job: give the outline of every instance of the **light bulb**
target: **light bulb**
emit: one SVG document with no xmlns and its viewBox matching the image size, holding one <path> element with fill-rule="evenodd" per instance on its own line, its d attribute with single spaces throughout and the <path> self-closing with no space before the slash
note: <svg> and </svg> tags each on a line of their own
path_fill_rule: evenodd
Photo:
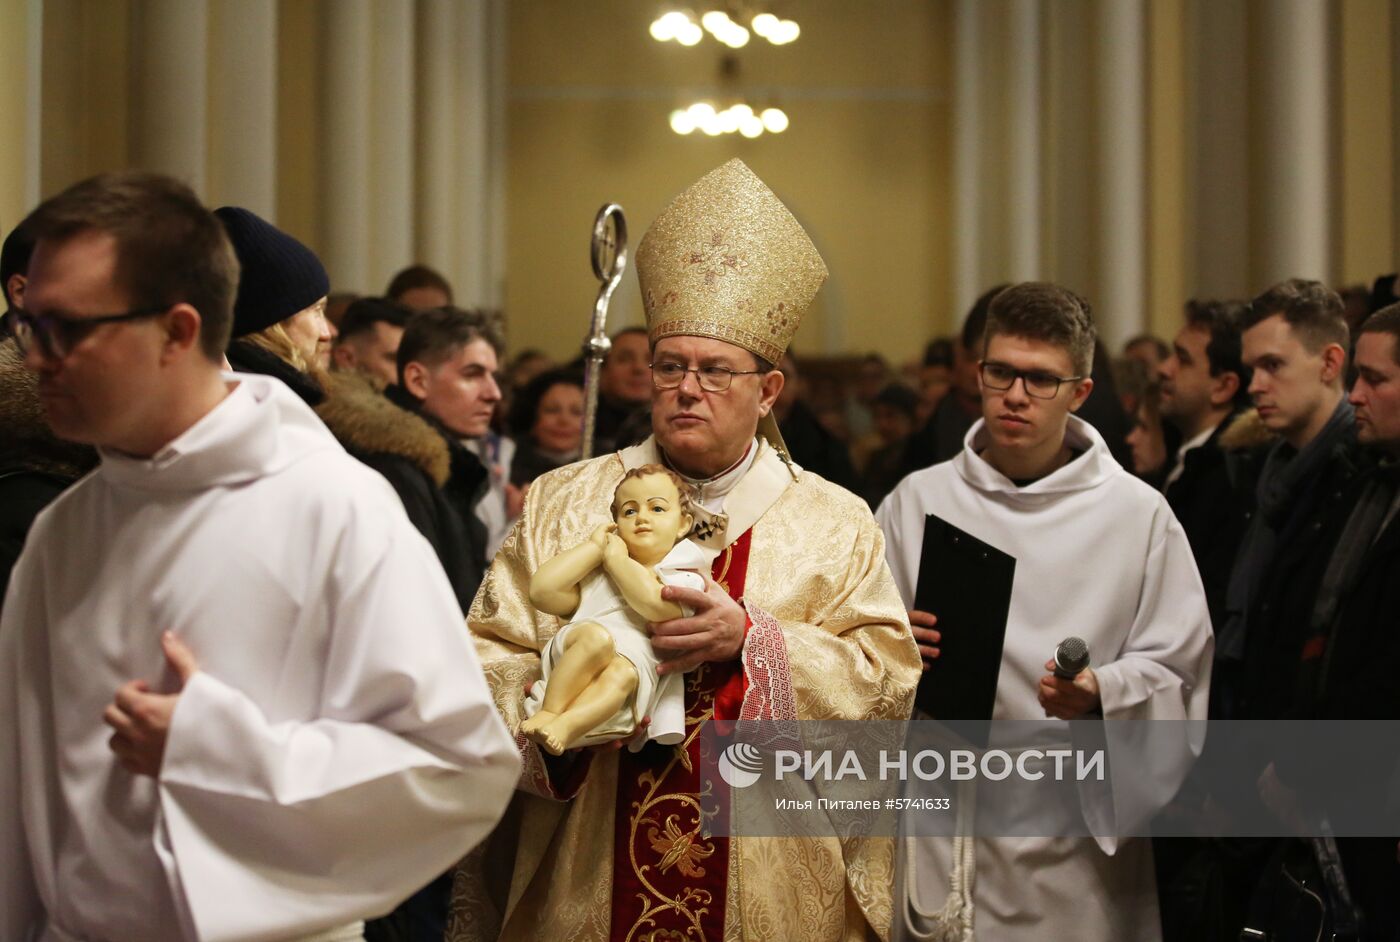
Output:
<svg viewBox="0 0 1400 942">
<path fill-rule="evenodd" d="M 723 129 L 720 116 L 714 115 L 706 119 L 700 123 L 701 130 L 707 135 L 712 136 L 716 136 L 723 133 Z"/>
<path fill-rule="evenodd" d="M 670 114 L 670 127 L 676 133 L 682 135 L 689 135 L 696 129 L 697 123 L 695 119 L 687 110 L 677 109 Z"/>
<path fill-rule="evenodd" d="M 778 25 L 779 21 L 777 17 L 770 13 L 761 13 L 754 17 L 751 24 L 754 32 L 765 38 L 769 38 L 771 34 L 772 29 Z"/>
<path fill-rule="evenodd" d="M 731 23 L 730 19 L 724 11 L 712 10 L 705 13 L 700 20 L 703 27 L 718 38 Z"/>
<path fill-rule="evenodd" d="M 674 39 L 675 35 L 670 22 L 664 17 L 656 20 L 651 23 L 649 28 L 651 37 L 660 42 L 665 42 Z"/>
<path fill-rule="evenodd" d="M 741 122 L 754 115 L 753 109 L 746 103 L 741 102 L 731 106 L 730 111 L 734 113 Z"/>
<path fill-rule="evenodd" d="M 716 116 L 716 112 L 713 106 L 708 102 L 700 101 L 690 105 L 687 111 L 696 124 L 702 127 Z"/>
<path fill-rule="evenodd" d="M 723 41 L 731 48 L 737 49 L 746 45 L 750 39 L 750 35 L 749 31 L 742 27 L 737 25 L 726 31 L 726 35 Z"/>
<path fill-rule="evenodd" d="M 740 133 L 745 137 L 750 139 L 759 137 L 764 132 L 764 124 L 759 118 L 750 113 L 747 117 L 741 118 L 739 126 Z"/>
<path fill-rule="evenodd" d="M 796 22 L 791 20 L 783 20 L 769 32 L 767 37 L 772 44 L 779 45 L 786 45 L 796 40 L 800 34 L 800 28 Z"/>
<path fill-rule="evenodd" d="M 688 22 L 684 28 L 678 31 L 677 38 L 681 44 L 689 47 L 697 45 L 703 39 L 703 31 L 700 27 Z"/>
<path fill-rule="evenodd" d="M 718 115 L 717 121 L 722 132 L 728 134 L 738 131 L 740 121 L 738 116 L 731 109 L 727 109 Z"/>
<path fill-rule="evenodd" d="M 770 133 L 781 133 L 789 127 L 789 117 L 779 108 L 766 108 L 761 113 L 760 117 L 763 125 Z"/>
</svg>

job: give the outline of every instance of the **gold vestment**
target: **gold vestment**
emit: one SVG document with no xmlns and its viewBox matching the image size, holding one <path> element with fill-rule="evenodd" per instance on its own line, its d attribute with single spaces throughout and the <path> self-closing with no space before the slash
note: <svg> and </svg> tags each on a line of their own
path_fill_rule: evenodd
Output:
<svg viewBox="0 0 1400 942">
<path fill-rule="evenodd" d="M 753 467 L 726 500 L 727 542 L 752 529 L 744 602 L 754 623 L 776 624 L 785 656 L 751 660 L 752 632 L 744 656 L 749 681 L 780 669 L 779 692 L 791 691 L 791 703 L 776 706 L 789 719 L 907 719 L 921 664 L 898 593 L 885 562 L 883 537 L 865 503 L 812 473 L 795 474 L 762 439 Z M 509 834 L 500 833 L 487 854 L 473 854 L 458 876 L 448 942 L 506 939 L 516 942 L 605 942 L 609 939 L 618 754 L 596 753 L 580 790 L 568 801 L 559 801 L 536 746 L 517 736 L 526 763 Z M 661 458 L 653 439 L 637 447 L 559 469 L 534 482 L 522 516 L 489 569 L 468 620 L 498 707 L 513 731 L 523 718 L 524 688 L 540 676 L 539 652 L 563 621 L 535 610 L 528 598 L 529 577 L 542 562 L 587 538 L 595 527 L 610 520 L 609 501 L 625 470 Z M 829 941 L 887 938 L 891 917 L 893 847 L 890 838 L 735 838 L 730 841 L 724 939 Z M 508 866 L 510 890 L 505 900 L 485 889 L 493 878 L 503 884 Z M 764 694 L 751 685 L 747 698 Z"/>
</svg>

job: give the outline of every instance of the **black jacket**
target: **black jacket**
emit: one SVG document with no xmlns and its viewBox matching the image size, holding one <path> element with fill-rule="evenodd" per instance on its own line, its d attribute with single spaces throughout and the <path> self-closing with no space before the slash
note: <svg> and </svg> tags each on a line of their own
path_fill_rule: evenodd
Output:
<svg viewBox="0 0 1400 942">
<path fill-rule="evenodd" d="M 417 416 L 437 433 L 448 452 L 448 475 L 441 487 L 442 493 L 460 521 L 467 545 L 464 549 L 464 578 L 471 583 L 473 596 L 487 565 L 486 551 L 488 536 L 486 525 L 476 514 L 477 506 L 490 489 L 489 471 L 473 452 L 432 416 L 422 412 L 420 401 L 398 385 L 391 385 L 383 393 L 390 403 Z"/>
<path fill-rule="evenodd" d="M 485 484 L 486 471 L 459 443 L 455 447 L 471 461 L 454 454 L 443 433 L 423 418 L 396 405 L 355 374 L 334 373 L 326 383 L 327 398 L 317 409 L 318 414 L 349 453 L 384 476 L 399 496 L 411 522 L 433 546 L 465 615 L 485 572 L 485 527 L 471 515 L 475 528 L 465 522 L 453 495 Z M 448 491 L 456 473 L 455 490 Z"/>
<path fill-rule="evenodd" d="M 23 367 L 22 358 L 12 340 L 0 341 L 0 605 L 3 601 L 12 568 L 19 556 L 30 529 L 39 512 L 71 484 L 97 464 L 97 456 L 94 448 L 62 441 L 54 437 L 43 419 L 35 376 Z"/>
<path fill-rule="evenodd" d="M 779 423 L 780 432 L 794 462 L 831 482 L 849 490 L 856 489 L 856 475 L 845 444 L 829 431 L 805 403 L 800 400 L 794 402 L 786 418 Z"/>
<path fill-rule="evenodd" d="M 1165 488 L 1164 495 L 1187 535 L 1204 587 L 1212 624 L 1219 627 L 1225 614 L 1225 599 L 1234 559 L 1254 507 L 1255 452 L 1223 449 L 1221 436 L 1237 417 L 1232 415 L 1225 418 L 1204 443 L 1186 454 L 1181 475 Z"/>
<path fill-rule="evenodd" d="M 1317 592 L 1337 541 L 1363 485 L 1368 461 L 1353 439 L 1335 449 L 1326 464 L 1290 506 L 1287 519 L 1281 523 L 1274 557 L 1252 600 L 1238 692 L 1239 719 L 1279 719 L 1291 714 L 1296 680 Z"/>
</svg>

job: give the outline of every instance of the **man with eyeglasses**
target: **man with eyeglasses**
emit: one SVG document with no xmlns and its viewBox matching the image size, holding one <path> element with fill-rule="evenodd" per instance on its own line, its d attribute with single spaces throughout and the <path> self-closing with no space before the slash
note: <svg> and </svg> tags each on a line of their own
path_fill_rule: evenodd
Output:
<svg viewBox="0 0 1400 942">
<path fill-rule="evenodd" d="M 703 591 L 666 587 L 662 596 L 694 614 L 651 627 L 663 673 L 685 673 L 687 741 L 679 745 L 569 753 L 557 761 L 525 743 L 519 834 L 501 840 L 514 851 L 513 880 L 498 937 L 520 942 L 674 937 L 715 942 L 731 938 L 862 939 L 888 931 L 892 842 L 875 838 L 733 839 L 702 817 L 700 725 L 709 719 L 901 719 L 908 715 L 918 671 L 917 652 L 884 559 L 882 537 L 860 499 L 794 464 L 786 454 L 771 410 L 784 380 L 775 368 L 827 271 L 814 246 L 785 205 L 737 159 L 708 174 L 674 200 L 649 229 L 636 254 L 651 350 L 652 436 L 640 445 L 551 472 L 534 482 L 522 518 L 489 570 L 468 621 L 509 727 L 523 720 L 524 689 L 540 676 L 540 653 L 562 623 L 532 606 L 527 588 L 533 568 L 608 522 L 613 491 L 628 469 L 664 462 L 695 488 L 693 541 L 712 559 Z M 462 906 L 478 907 L 491 898 L 480 882 L 461 874 Z M 705 792 L 706 805 L 723 799 Z"/>
<path fill-rule="evenodd" d="M 383 479 L 347 455 L 308 407 L 278 380 L 219 369 L 230 330 L 238 266 L 224 228 L 183 183 L 149 173 L 93 177 L 48 200 L 32 216 L 36 241 L 21 310 L 7 315 L 27 367 L 37 373 L 44 414 L 56 435 L 97 446 L 101 465 L 40 514 L 13 573 L 0 626 L 0 933 L 7 940 L 258 938 L 334 942 L 362 938 L 361 920 L 387 911 L 466 852 L 499 818 L 520 770 L 515 750 L 491 703 L 455 599 L 438 563 Z"/>
<path fill-rule="evenodd" d="M 952 460 L 912 474 L 883 502 L 876 514 L 887 538 L 887 556 L 902 596 L 912 610 L 916 596 L 973 594 L 1002 599 L 1004 622 L 978 624 L 978 631 L 1004 631 L 1000 660 L 985 677 L 991 716 L 934 717 L 944 719 L 1041 720 L 1104 719 L 1206 719 L 1212 640 L 1203 591 L 1186 537 L 1162 496 L 1117 465 L 1097 431 L 1073 414 L 1088 398 L 1096 332 L 1086 300 L 1054 284 L 1024 283 L 1002 290 L 990 304 L 980 367 L 982 418 L 968 432 L 963 450 Z M 951 838 L 916 838 L 913 855 L 899 858 L 894 939 L 919 939 L 936 926 L 1008 942 L 1063 938 L 1089 941 L 1157 938 L 1158 917 L 1151 857 L 1147 841 L 1117 838 L 1111 830 L 1098 838 L 979 836 L 972 843 L 974 862 L 953 859 Z M 1199 749 L 1183 736 L 1154 739 L 1154 786 L 1170 797 Z M 928 684 L 950 683 L 937 658 L 979 641 L 965 634 L 973 628 L 942 619 L 934 651 L 926 651 Z M 927 528 L 947 536 L 943 566 L 978 573 L 969 584 L 947 585 L 921 561 Z M 1054 673 L 1056 647 L 1070 635 L 1086 640 L 1092 664 L 1067 680 Z M 1118 809 L 1085 791 L 1083 805 L 1115 823 Z M 1070 737 L 1068 725 L 1050 723 L 1046 735 Z"/>
</svg>

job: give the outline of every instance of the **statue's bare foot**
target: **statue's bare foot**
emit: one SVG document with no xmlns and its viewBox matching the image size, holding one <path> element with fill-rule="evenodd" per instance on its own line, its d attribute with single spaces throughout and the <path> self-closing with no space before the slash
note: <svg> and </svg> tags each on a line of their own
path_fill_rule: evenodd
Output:
<svg viewBox="0 0 1400 942">
<path fill-rule="evenodd" d="M 529 739 L 540 744 L 544 741 L 540 738 L 540 731 L 547 725 L 557 719 L 557 714 L 551 713 L 541 710 L 522 722 L 519 727 L 519 731 Z"/>
<path fill-rule="evenodd" d="M 559 756 L 571 745 L 571 736 L 568 730 L 560 728 L 562 724 L 554 724 L 540 731 L 533 739 L 552 755 Z"/>
</svg>

